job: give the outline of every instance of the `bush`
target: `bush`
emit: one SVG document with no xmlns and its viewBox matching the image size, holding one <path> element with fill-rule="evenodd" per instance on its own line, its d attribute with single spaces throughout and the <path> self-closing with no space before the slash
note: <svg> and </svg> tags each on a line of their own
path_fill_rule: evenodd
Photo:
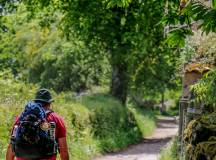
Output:
<svg viewBox="0 0 216 160">
<path fill-rule="evenodd" d="M 141 139 L 142 135 L 136 123 L 134 116 L 128 109 L 124 107 L 116 100 L 109 95 L 101 94 L 97 94 L 93 95 L 86 96 L 75 99 L 73 96 L 70 101 L 67 97 L 67 102 L 60 102 L 65 105 L 69 104 L 67 108 L 71 107 L 70 108 L 72 123 L 72 132 L 74 133 L 73 137 L 74 141 L 80 142 L 80 139 L 87 140 L 90 136 L 95 143 L 96 143 L 97 149 L 101 153 L 115 151 L 125 147 L 129 144 L 135 143 Z M 62 109 L 58 111 L 62 113 Z"/>
<path fill-rule="evenodd" d="M 145 137 L 151 135 L 154 130 L 156 126 L 156 122 L 155 124 L 156 118 L 154 112 L 152 110 L 144 109 L 132 106 L 133 105 L 129 105 L 129 108 L 132 113 L 133 113 L 132 116 L 134 116 L 138 129 L 141 131 L 142 135 L 142 137 Z"/>
<path fill-rule="evenodd" d="M 175 138 L 173 138 L 171 142 L 168 144 L 166 148 L 165 148 L 161 151 L 160 160 L 178 160 L 178 141 L 176 136 Z"/>
<path fill-rule="evenodd" d="M 26 87 L 26 85 L 22 83 L 6 79 L 2 76 L 0 76 L 0 94 L 1 92 L 0 101 L 0 150 L 0 159 L 5 159 L 5 156 L 7 145 L 9 141 L 9 136 L 11 131 L 11 127 L 16 117 L 21 110 L 25 103 L 25 99 L 27 99 L 31 96 L 34 91 L 34 89 L 30 86 Z"/>
<path fill-rule="evenodd" d="M 106 82 L 110 73 L 110 65 L 108 61 L 109 57 L 98 44 L 92 40 L 92 41 L 87 44 L 80 40 L 80 37 L 74 36 L 76 35 L 71 36 L 69 40 L 62 36 L 62 33 L 57 29 L 62 18 L 60 13 L 56 13 L 51 15 L 45 11 L 39 13 L 35 15 L 34 19 L 29 20 L 25 5 L 20 4 L 15 14 L 10 14 L 10 16 L 5 16 L 4 18 L 5 31 L 1 32 L 0 29 L 0 38 L 1 42 L 0 47 L 1 56 L 0 61 L 0 69 L 2 72 L 5 68 L 12 70 L 14 76 L 27 82 L 38 84 L 47 88 L 52 88 L 57 92 L 75 90 L 78 92 L 89 88 L 93 85 L 102 85 Z M 49 24 L 50 25 L 44 26 L 41 22 Z"/>
<path fill-rule="evenodd" d="M 130 144 L 136 143 L 142 139 L 146 135 L 153 131 L 154 125 L 154 119 L 152 115 L 148 115 L 147 112 L 143 112 L 135 107 L 130 106 L 129 109 L 123 106 L 116 100 L 110 96 L 105 94 L 92 94 L 81 97 L 76 97 L 69 93 L 56 94 L 52 91 L 55 102 L 52 107 L 58 113 L 64 117 L 67 129 L 68 137 L 68 141 L 71 159 L 78 160 L 86 160 L 90 159 L 94 156 L 102 153 L 120 150 Z M 33 99 L 37 86 L 30 86 L 20 82 L 16 82 L 0 78 L 0 92 L 2 93 L 0 97 L 0 112 L 2 113 L 0 116 L 1 120 L 0 129 L 0 159 L 4 159 L 6 152 L 7 145 L 9 141 L 10 130 L 15 118 L 22 111 L 27 100 Z"/>
</svg>

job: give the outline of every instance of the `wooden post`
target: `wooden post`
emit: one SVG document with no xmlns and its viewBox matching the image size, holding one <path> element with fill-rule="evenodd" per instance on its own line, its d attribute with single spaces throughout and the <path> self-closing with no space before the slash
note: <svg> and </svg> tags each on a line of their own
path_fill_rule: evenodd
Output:
<svg viewBox="0 0 216 160">
<path fill-rule="evenodd" d="M 179 109 L 179 141 L 181 142 L 180 147 L 180 156 L 183 157 L 184 153 L 184 141 L 183 137 L 185 126 L 186 128 L 185 124 L 187 111 L 187 108 L 189 104 L 189 99 L 185 98 L 183 98 L 180 100 Z"/>
</svg>

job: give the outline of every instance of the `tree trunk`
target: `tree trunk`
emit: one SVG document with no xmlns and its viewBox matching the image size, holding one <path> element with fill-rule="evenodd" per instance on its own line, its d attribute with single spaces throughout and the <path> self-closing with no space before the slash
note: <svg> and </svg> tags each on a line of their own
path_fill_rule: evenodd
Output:
<svg viewBox="0 0 216 160">
<path fill-rule="evenodd" d="M 164 95 L 165 97 L 164 92 L 162 92 L 161 97 L 161 107 L 162 113 L 165 113 L 166 111 L 165 99 Z"/>
<path fill-rule="evenodd" d="M 128 74 L 127 72 L 128 68 L 125 62 L 120 64 L 112 64 L 112 76 L 111 91 L 112 96 L 116 97 L 123 105 L 125 105 L 127 100 L 128 81 Z"/>
</svg>

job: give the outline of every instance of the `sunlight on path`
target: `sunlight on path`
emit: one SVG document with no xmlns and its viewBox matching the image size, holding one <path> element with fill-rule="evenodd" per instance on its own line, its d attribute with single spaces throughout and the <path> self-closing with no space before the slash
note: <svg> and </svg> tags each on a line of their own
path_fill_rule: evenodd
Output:
<svg viewBox="0 0 216 160">
<path fill-rule="evenodd" d="M 177 134 L 178 128 L 177 124 L 175 123 L 175 119 L 171 117 L 166 117 L 158 119 L 157 125 L 157 129 L 155 131 L 152 136 L 150 136 L 143 140 L 140 144 L 134 145 L 129 146 L 128 148 L 118 153 L 115 153 L 107 155 L 103 157 L 94 158 L 93 160 L 156 160 L 158 159 L 160 150 L 169 142 L 171 138 Z"/>
</svg>

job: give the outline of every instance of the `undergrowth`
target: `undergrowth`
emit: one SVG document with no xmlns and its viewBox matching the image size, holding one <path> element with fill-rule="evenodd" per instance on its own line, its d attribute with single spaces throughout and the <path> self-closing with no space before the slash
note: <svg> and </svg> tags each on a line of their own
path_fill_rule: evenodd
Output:
<svg viewBox="0 0 216 160">
<path fill-rule="evenodd" d="M 161 152 L 159 160 L 178 160 L 178 141 L 176 136 L 175 139 L 174 137 L 170 143 L 169 141 L 169 143 Z"/>
<path fill-rule="evenodd" d="M 106 94 L 90 94 L 83 96 L 76 96 L 71 93 L 63 93 L 57 94 L 52 92 L 55 99 L 52 108 L 64 118 L 67 127 L 69 150 L 71 159 L 76 160 L 89 160 L 94 156 L 108 152 L 111 152 L 119 150 L 131 144 L 139 142 L 143 137 L 152 133 L 155 127 L 155 118 L 152 112 L 146 112 L 134 106 L 124 107 L 118 101 Z M 28 100 L 32 100 L 38 87 L 22 83 L 0 78 L 0 120 L 0 159 L 5 159 L 6 150 L 9 140 L 11 128 L 16 116 L 20 114 Z"/>
</svg>

